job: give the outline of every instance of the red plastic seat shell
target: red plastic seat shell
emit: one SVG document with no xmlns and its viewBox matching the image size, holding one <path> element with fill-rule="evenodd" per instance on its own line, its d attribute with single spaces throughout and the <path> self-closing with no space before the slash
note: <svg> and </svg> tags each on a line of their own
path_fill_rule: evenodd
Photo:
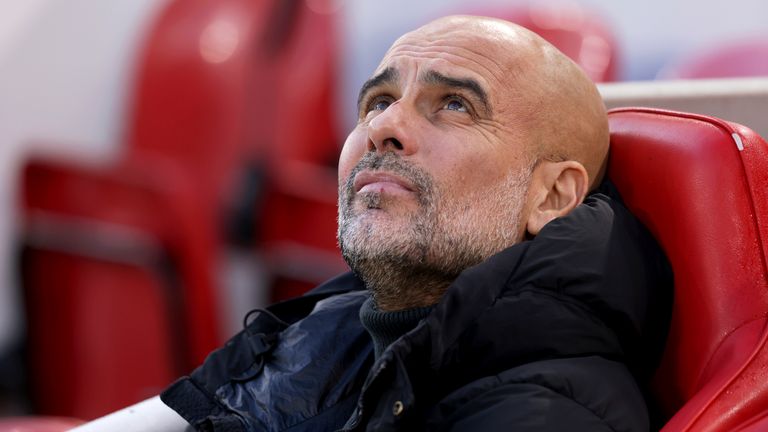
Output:
<svg viewBox="0 0 768 432">
<path fill-rule="evenodd" d="M 38 413 L 92 419 L 155 395 L 181 374 L 188 373 L 221 343 L 213 285 L 213 258 L 216 248 L 209 208 L 201 203 L 193 185 L 174 165 L 150 159 L 112 166 L 94 166 L 37 158 L 30 161 L 23 173 L 22 206 L 25 217 L 25 248 L 22 271 L 28 322 L 30 385 Z"/>
<path fill-rule="evenodd" d="M 611 145 L 608 172 L 628 206 L 646 225 L 661 243 L 673 267 L 675 278 L 675 298 L 671 328 L 664 356 L 655 381 L 655 389 L 663 409 L 672 417 L 664 431 L 700 430 L 723 431 L 732 430 L 768 406 L 768 380 L 764 379 L 768 356 L 765 351 L 768 284 L 765 237 L 768 221 L 768 151 L 764 140 L 747 128 L 710 117 L 652 109 L 628 108 L 610 112 Z"/>
</svg>

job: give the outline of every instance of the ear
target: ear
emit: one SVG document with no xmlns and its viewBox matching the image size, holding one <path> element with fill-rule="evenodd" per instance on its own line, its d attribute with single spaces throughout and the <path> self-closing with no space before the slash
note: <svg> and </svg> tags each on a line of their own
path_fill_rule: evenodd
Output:
<svg viewBox="0 0 768 432">
<path fill-rule="evenodd" d="M 582 202 L 588 190 L 589 180 L 587 171 L 581 163 L 574 161 L 553 162 L 544 160 L 538 165 L 534 171 L 529 192 L 529 210 L 527 214 L 526 230 L 529 235 L 537 235 L 544 226 L 554 219 L 566 215 Z"/>
</svg>

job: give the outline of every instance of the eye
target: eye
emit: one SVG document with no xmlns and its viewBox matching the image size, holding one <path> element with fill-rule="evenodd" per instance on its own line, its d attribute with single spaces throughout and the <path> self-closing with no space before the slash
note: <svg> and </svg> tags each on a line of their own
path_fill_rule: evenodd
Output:
<svg viewBox="0 0 768 432">
<path fill-rule="evenodd" d="M 373 111 L 383 111 L 387 109 L 390 105 L 392 103 L 386 100 L 378 100 L 373 103 L 370 110 Z"/>
<path fill-rule="evenodd" d="M 460 100 L 456 99 L 449 99 L 443 107 L 443 109 L 448 110 L 462 112 L 468 112 L 467 108 L 464 103 Z"/>
<path fill-rule="evenodd" d="M 383 94 L 378 96 L 372 97 L 366 102 L 362 106 L 366 107 L 361 111 L 361 115 L 366 115 L 373 112 L 380 112 L 386 110 L 392 103 L 392 98 Z"/>
</svg>

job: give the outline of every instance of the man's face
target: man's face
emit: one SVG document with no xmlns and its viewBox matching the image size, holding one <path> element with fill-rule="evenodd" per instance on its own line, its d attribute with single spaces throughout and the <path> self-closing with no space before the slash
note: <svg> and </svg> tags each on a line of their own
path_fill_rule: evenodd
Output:
<svg viewBox="0 0 768 432">
<path fill-rule="evenodd" d="M 352 268 L 360 273 L 376 271 L 377 267 L 394 266 L 404 273 L 412 270 L 444 276 L 449 282 L 464 269 L 519 241 L 525 235 L 520 216 L 525 212 L 526 194 L 533 165 L 531 128 L 516 105 L 525 102 L 509 78 L 508 55 L 489 39 L 474 37 L 471 29 L 455 29 L 435 34 L 410 34 L 398 41 L 388 53 L 371 79 L 364 85 L 360 95 L 358 124 L 346 140 L 339 162 L 339 241 L 343 254 Z"/>
</svg>

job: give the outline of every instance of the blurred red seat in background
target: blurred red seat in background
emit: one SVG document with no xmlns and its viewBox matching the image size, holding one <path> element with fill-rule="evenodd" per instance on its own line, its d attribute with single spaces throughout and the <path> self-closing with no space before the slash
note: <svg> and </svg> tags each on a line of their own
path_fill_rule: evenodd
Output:
<svg viewBox="0 0 768 432">
<path fill-rule="evenodd" d="M 202 361 L 222 340 L 216 292 L 226 289 L 217 283 L 224 248 L 237 248 L 265 262 L 273 300 L 296 295 L 346 268 L 337 251 L 335 239 L 336 198 L 335 161 L 339 149 L 334 116 L 336 46 L 333 15 L 311 9 L 305 1 L 171 0 L 150 27 L 137 59 L 136 76 L 120 159 L 100 166 L 34 157 L 23 170 L 22 191 L 23 234 L 22 279 L 29 326 L 29 370 L 36 413 L 90 419 L 156 394 L 164 386 Z"/>
<path fill-rule="evenodd" d="M 187 0 L 172 2 L 149 37 L 145 54 L 140 59 L 133 119 L 128 130 L 127 158 L 135 154 L 159 155 L 176 160 L 196 182 L 205 200 L 216 209 L 223 241 L 258 254 L 265 262 L 273 301 L 298 295 L 346 268 L 337 251 L 335 236 L 335 165 L 341 141 L 336 127 L 335 104 L 338 50 L 335 35 L 336 15 L 309 8 L 310 2 L 277 0 L 268 2 Z"/>
<path fill-rule="evenodd" d="M 172 160 L 197 188 L 202 200 L 209 203 L 218 214 L 235 185 L 243 163 L 253 161 L 264 142 L 248 140 L 246 133 L 253 123 L 258 123 L 261 105 L 252 105 L 250 92 L 274 85 L 274 76 L 257 62 L 265 29 L 270 26 L 272 2 L 256 2 L 241 0 L 225 0 L 213 3 L 201 0 L 170 1 L 150 28 L 136 62 L 136 76 L 125 130 L 124 159 L 155 157 Z"/>
<path fill-rule="evenodd" d="M 659 241 L 672 265 L 675 281 L 675 296 L 671 327 L 661 364 L 654 381 L 654 391 L 667 422 L 662 430 L 666 432 L 691 431 L 734 431 L 758 421 L 768 426 L 768 382 L 765 378 L 768 361 L 768 194 L 768 143 L 748 128 L 711 117 L 650 109 L 628 108 L 613 110 L 609 115 L 611 146 L 608 172 L 630 210 L 641 219 Z"/>
<path fill-rule="evenodd" d="M 195 188 L 172 167 L 150 160 L 137 164 L 105 168 L 34 160 L 26 167 L 23 180 L 24 238 L 22 257 L 22 278 L 28 323 L 28 365 L 34 403 L 38 413 L 91 419 L 156 394 L 177 377 L 190 371 L 220 342 L 211 262 L 216 248 L 209 212 L 198 198 Z"/>
<path fill-rule="evenodd" d="M 513 6 L 507 9 L 469 10 L 470 14 L 496 17 L 516 23 L 536 33 L 552 44 L 579 65 L 594 82 L 618 81 L 619 48 L 608 24 L 595 12 L 574 3 L 550 3 L 536 4 L 532 3 L 526 6 Z"/>
<path fill-rule="evenodd" d="M 760 38 L 737 41 L 708 48 L 675 62 L 664 68 L 659 72 L 658 79 L 692 79 L 715 78 L 768 76 L 768 34 Z"/>
</svg>

